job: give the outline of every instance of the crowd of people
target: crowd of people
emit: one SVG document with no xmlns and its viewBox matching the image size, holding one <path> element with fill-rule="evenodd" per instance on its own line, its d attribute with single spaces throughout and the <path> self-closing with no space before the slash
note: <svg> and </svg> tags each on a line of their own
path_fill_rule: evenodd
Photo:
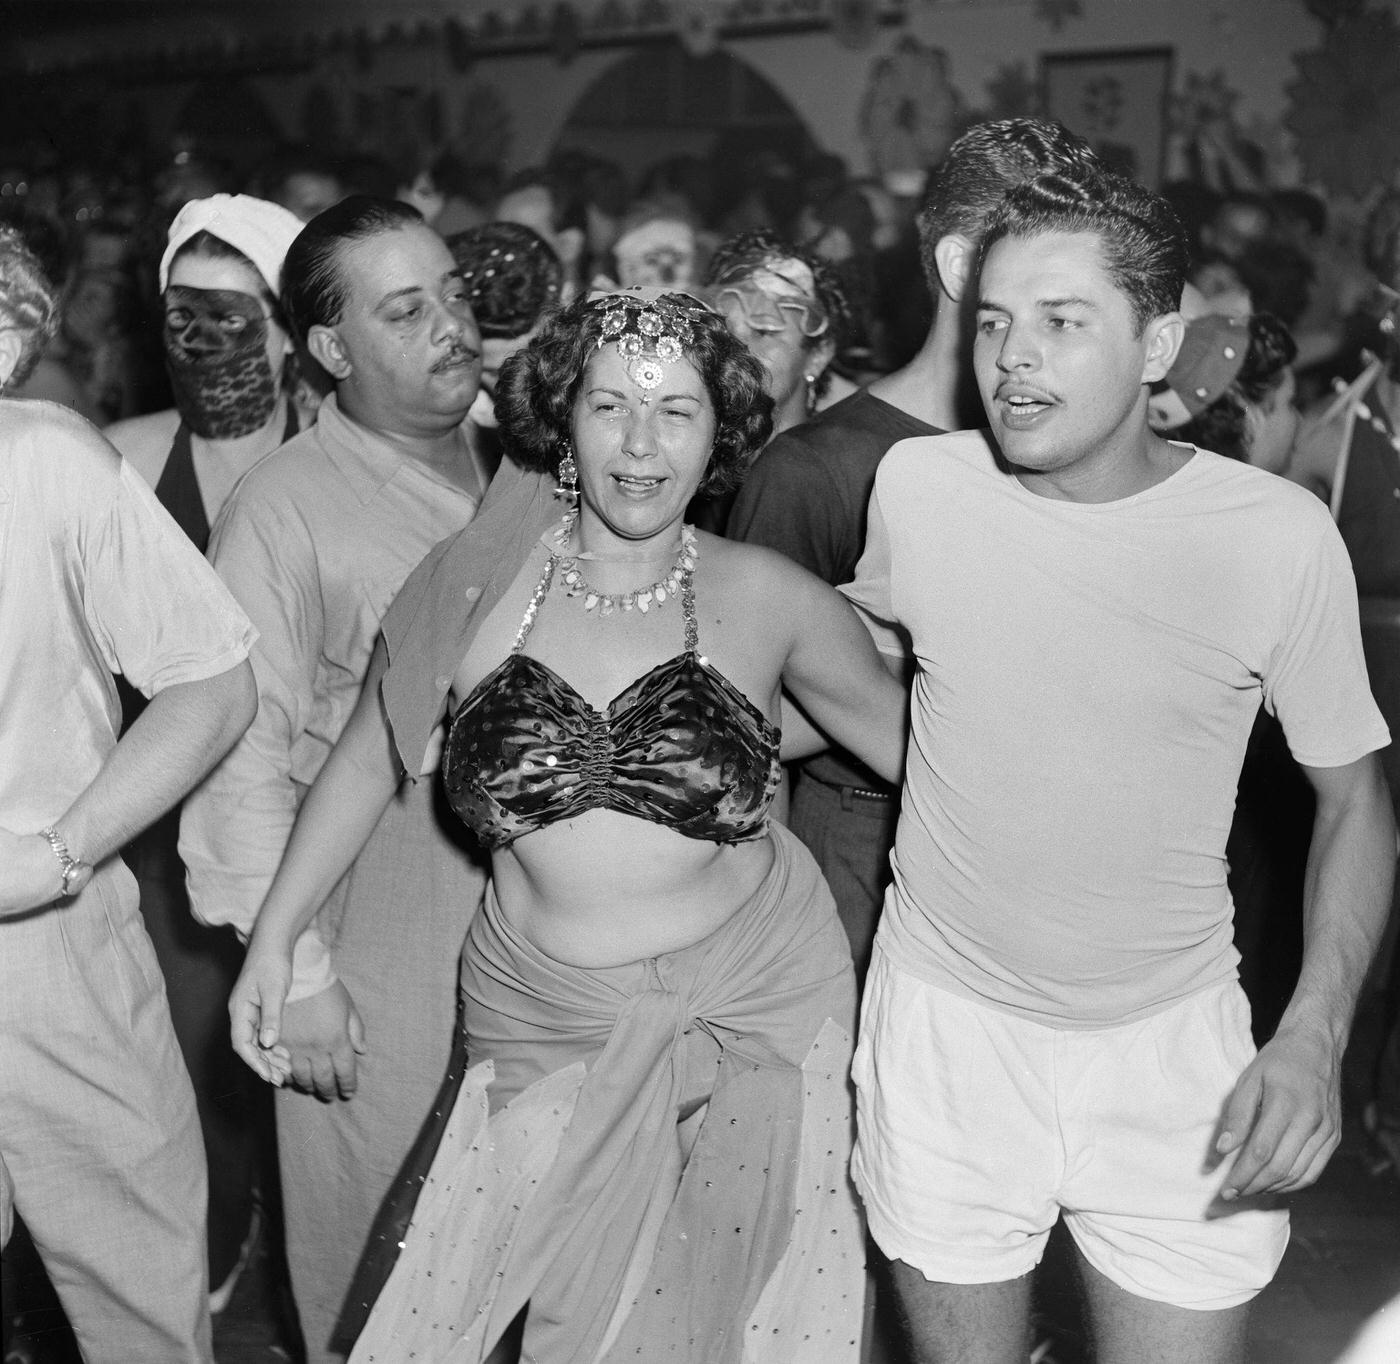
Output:
<svg viewBox="0 0 1400 1364">
<path fill-rule="evenodd" d="M 400 180 L 373 164 L 279 155 L 239 185 L 193 155 L 73 231 L 61 176 L 9 178 L 0 205 L 0 1003 L 0 1241 L 22 1217 L 88 1359 L 210 1361 L 212 1330 L 274 1205 L 307 1361 L 895 1360 L 1019 1364 L 1030 1356 L 1030 1286 L 1053 1225 L 1073 1237 L 1099 1361 L 1242 1361 L 1250 1302 L 1275 1274 L 1289 1236 L 1285 1195 L 1316 1181 L 1339 1140 L 1341 1056 L 1391 908 L 1400 784 L 1389 733 L 1400 720 L 1400 189 L 1380 192 L 1354 265 L 1329 248 L 1326 207 L 1305 192 L 1156 193 L 1115 172 L 1059 124 L 1010 118 L 965 131 L 910 202 L 849 178 L 832 158 L 744 179 L 721 214 L 683 162 L 666 162 L 629 198 L 614 167 L 577 158 L 503 181 L 439 157 Z M 1400 1170 L 1400 1026 L 1387 1043 L 1368 1123 Z M 1284 972 L 1260 966 L 1271 917 L 1288 919 L 1297 950 Z M 889 1297 L 900 1340 L 875 1325 L 875 1297 Z"/>
</svg>

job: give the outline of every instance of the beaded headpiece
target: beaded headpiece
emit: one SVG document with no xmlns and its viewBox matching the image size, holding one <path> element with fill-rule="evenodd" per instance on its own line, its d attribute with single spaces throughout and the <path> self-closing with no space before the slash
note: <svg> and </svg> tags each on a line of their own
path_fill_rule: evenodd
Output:
<svg viewBox="0 0 1400 1364">
<path fill-rule="evenodd" d="M 644 390 L 654 389 L 664 380 L 664 364 L 680 360 L 693 343 L 692 309 L 683 301 L 691 296 L 639 289 L 604 294 L 591 301 L 591 307 L 602 314 L 602 326 L 596 349 L 615 341 L 619 355 L 626 361 L 630 376 Z M 693 307 L 709 312 L 708 306 L 696 298 Z"/>
</svg>

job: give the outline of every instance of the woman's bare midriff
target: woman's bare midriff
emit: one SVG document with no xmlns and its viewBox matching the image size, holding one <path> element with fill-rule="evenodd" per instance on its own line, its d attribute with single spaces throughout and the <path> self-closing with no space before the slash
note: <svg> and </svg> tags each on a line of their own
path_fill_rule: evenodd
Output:
<svg viewBox="0 0 1400 1364">
<path fill-rule="evenodd" d="M 493 855 L 495 893 L 506 920 L 541 952 L 561 963 L 586 968 L 608 967 L 658 956 L 688 947 L 711 934 L 748 901 L 771 867 L 774 851 L 769 837 L 730 846 L 687 838 L 657 824 L 605 810 L 594 810 L 529 834 Z"/>
</svg>

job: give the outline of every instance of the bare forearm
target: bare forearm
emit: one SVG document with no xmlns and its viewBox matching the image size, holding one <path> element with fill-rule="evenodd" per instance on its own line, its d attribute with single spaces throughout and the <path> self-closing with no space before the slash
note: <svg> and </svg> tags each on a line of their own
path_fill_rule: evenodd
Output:
<svg viewBox="0 0 1400 1364">
<path fill-rule="evenodd" d="M 1396 861 L 1395 827 L 1379 763 L 1367 762 L 1364 779 L 1342 797 L 1320 790 L 1305 883 L 1304 955 L 1298 983 L 1279 1030 L 1302 1024 L 1323 1029 L 1336 1046 L 1344 1045 L 1363 982 L 1382 935 L 1390 905 Z"/>
<path fill-rule="evenodd" d="M 72 853 L 86 863 L 97 864 L 118 850 L 183 797 L 233 745 L 251 721 L 257 703 L 251 667 L 246 661 L 225 672 L 201 681 L 172 685 L 157 693 L 110 754 L 99 774 L 62 817 L 58 825 Z"/>
<path fill-rule="evenodd" d="M 302 803 L 278 871 L 257 918 L 257 940 L 289 949 L 363 849 L 398 787 L 400 774 L 379 703 L 377 681 L 373 674 L 348 724 Z"/>
</svg>

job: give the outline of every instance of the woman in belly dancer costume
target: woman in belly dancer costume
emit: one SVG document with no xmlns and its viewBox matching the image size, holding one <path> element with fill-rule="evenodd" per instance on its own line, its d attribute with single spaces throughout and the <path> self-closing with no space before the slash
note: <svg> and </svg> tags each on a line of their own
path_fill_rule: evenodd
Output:
<svg viewBox="0 0 1400 1364">
<path fill-rule="evenodd" d="M 358 710 L 305 803 L 231 1003 L 235 1046 L 264 1079 L 286 1078 L 277 1028 L 294 938 L 356 851 L 404 772 L 417 773 L 436 722 L 451 714 L 442 768 L 452 808 L 493 851 L 493 885 L 463 953 L 464 1049 L 410 1176 L 416 1209 L 388 1208 L 380 1228 L 385 1267 L 405 1243 L 354 1351 L 353 1360 L 510 1358 L 503 1336 L 523 1321 L 522 1359 L 557 1364 L 627 1359 L 837 1361 L 857 1358 L 863 1295 L 862 1230 L 846 1171 L 852 1127 L 847 1075 L 855 1010 L 850 955 L 830 895 L 802 844 L 766 816 L 779 776 L 779 703 L 784 688 L 815 722 L 893 781 L 902 770 L 905 699 L 854 614 L 830 587 L 774 552 L 693 532 L 682 516 L 697 488 L 723 490 L 770 428 L 762 369 L 716 314 L 686 294 L 614 292 L 568 306 L 502 369 L 497 405 L 506 447 L 528 470 L 506 463 L 471 528 L 434 550 L 395 601 Z M 375 1295 L 371 1264 L 358 1297 Z"/>
</svg>

